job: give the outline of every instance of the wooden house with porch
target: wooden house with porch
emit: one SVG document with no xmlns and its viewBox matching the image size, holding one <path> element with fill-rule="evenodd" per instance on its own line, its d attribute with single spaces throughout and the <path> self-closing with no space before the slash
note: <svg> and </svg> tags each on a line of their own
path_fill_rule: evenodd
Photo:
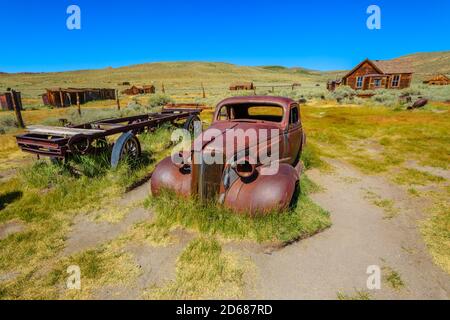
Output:
<svg viewBox="0 0 450 320">
<path fill-rule="evenodd" d="M 342 78 L 342 84 L 350 87 L 356 90 L 361 90 L 390 89 L 399 89 L 408 88 L 411 84 L 413 73 L 412 66 L 406 62 L 398 60 L 372 60 L 366 59 L 359 64 Z"/>
</svg>

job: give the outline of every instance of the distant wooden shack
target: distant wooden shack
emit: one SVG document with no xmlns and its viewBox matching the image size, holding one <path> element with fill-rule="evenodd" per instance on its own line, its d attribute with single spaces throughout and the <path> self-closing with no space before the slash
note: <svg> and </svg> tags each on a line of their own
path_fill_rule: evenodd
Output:
<svg viewBox="0 0 450 320">
<path fill-rule="evenodd" d="M 148 94 L 154 94 L 156 91 L 156 89 L 154 85 L 145 85 L 141 87 L 133 85 L 133 86 L 129 88 L 122 91 L 122 94 L 129 95 Z"/>
<path fill-rule="evenodd" d="M 156 89 L 154 85 L 144 85 L 143 88 L 144 94 L 154 94 L 156 91 Z"/>
<path fill-rule="evenodd" d="M 12 94 L 14 94 L 10 91 L 0 94 L 0 106 L 2 110 L 6 111 L 10 111 L 14 110 L 14 103 Z M 21 93 L 19 92 L 15 92 L 16 99 L 15 100 L 19 109 L 23 109 L 22 104 L 21 97 Z"/>
<path fill-rule="evenodd" d="M 143 89 L 136 86 L 133 86 L 129 88 L 122 91 L 122 94 L 129 95 L 135 95 L 143 93 Z"/>
<path fill-rule="evenodd" d="M 450 78 L 443 74 L 438 74 L 440 75 L 436 75 L 428 79 L 423 82 L 424 84 L 433 85 L 449 85 L 450 83 Z"/>
<path fill-rule="evenodd" d="M 384 88 L 385 89 L 402 89 L 410 86 L 412 79 L 413 71 L 411 66 L 408 62 L 397 60 L 372 60 L 366 59 L 359 64 L 344 76 L 340 84 L 349 86 L 356 90 L 371 90 Z M 336 83 L 330 83 L 329 89 L 330 88 L 334 90 L 338 85 L 337 81 Z"/>
<path fill-rule="evenodd" d="M 332 91 L 333 91 L 338 87 L 341 85 L 342 81 L 343 80 L 340 79 L 336 80 L 329 80 L 327 83 L 327 90 Z"/>
<path fill-rule="evenodd" d="M 112 100 L 116 99 L 115 89 L 97 88 L 54 88 L 50 89 L 46 89 L 46 93 L 42 95 L 42 99 L 44 104 L 53 106 L 58 108 L 62 107 L 66 107 L 77 104 L 77 100 L 81 104 L 83 104 L 91 101 L 102 100 Z"/>
<path fill-rule="evenodd" d="M 233 91 L 242 90 L 254 90 L 255 88 L 253 82 L 238 82 L 236 83 L 232 83 L 229 88 L 229 90 Z"/>
</svg>

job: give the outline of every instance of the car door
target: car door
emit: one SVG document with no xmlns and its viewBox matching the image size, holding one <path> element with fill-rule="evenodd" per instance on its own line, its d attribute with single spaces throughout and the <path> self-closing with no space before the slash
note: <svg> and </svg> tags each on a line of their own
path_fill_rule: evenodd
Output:
<svg viewBox="0 0 450 320">
<path fill-rule="evenodd" d="M 287 129 L 288 143 L 289 152 L 288 155 L 291 164 L 296 165 L 299 159 L 303 136 L 301 120 L 300 119 L 300 110 L 298 104 L 292 104 L 290 108 L 289 117 L 289 124 Z"/>
</svg>

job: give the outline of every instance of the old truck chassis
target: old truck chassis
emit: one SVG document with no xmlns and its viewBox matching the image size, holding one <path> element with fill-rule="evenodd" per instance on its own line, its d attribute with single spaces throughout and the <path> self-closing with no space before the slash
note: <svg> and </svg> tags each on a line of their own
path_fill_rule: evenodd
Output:
<svg viewBox="0 0 450 320">
<path fill-rule="evenodd" d="M 136 136 L 137 134 L 152 130 L 165 123 L 174 123 L 181 120 L 186 120 L 185 127 L 188 128 L 190 123 L 198 119 L 198 114 L 202 111 L 194 109 L 171 109 L 156 113 L 152 113 L 120 118 L 115 118 L 100 120 L 78 125 L 62 127 L 38 126 L 28 126 L 27 133 L 16 136 L 17 142 L 22 151 L 27 152 L 41 156 L 45 156 L 53 158 L 66 159 L 70 155 L 76 154 L 81 155 L 90 154 L 94 150 L 96 145 L 101 145 L 106 143 L 106 137 L 118 134 L 122 134 L 116 141 L 112 154 L 112 164 L 116 166 L 119 159 L 114 159 L 115 155 L 120 158 L 125 151 L 137 151 L 136 155 L 140 155 L 140 146 Z"/>
</svg>

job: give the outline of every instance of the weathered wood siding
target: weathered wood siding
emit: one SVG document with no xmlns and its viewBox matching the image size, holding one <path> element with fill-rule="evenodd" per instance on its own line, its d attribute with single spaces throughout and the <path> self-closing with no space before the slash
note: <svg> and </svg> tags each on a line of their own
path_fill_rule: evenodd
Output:
<svg viewBox="0 0 450 320">
<path fill-rule="evenodd" d="M 380 72 L 373 67 L 369 62 L 364 62 L 359 68 L 355 70 L 349 75 L 343 79 L 345 85 L 347 85 L 354 89 L 369 90 L 384 88 L 391 89 L 400 89 L 407 88 L 410 86 L 412 79 L 412 73 L 381 74 L 380 76 L 367 76 L 370 75 L 380 74 Z M 392 80 L 395 75 L 400 75 L 400 81 L 398 86 L 394 87 L 392 85 Z M 364 77 L 362 87 L 357 88 L 357 77 Z M 375 86 L 375 79 L 381 79 L 381 85 L 378 87 Z"/>
<path fill-rule="evenodd" d="M 364 76 L 370 74 L 375 74 L 379 72 L 370 64 L 371 63 L 366 62 L 359 67 L 361 68 L 356 69 L 354 72 L 344 79 L 344 84 L 349 86 L 354 89 L 357 89 L 357 78 L 360 76 Z M 363 88 L 361 89 L 367 89 L 369 84 L 365 84 L 363 84 Z M 364 87 L 364 85 L 366 85 L 367 87 L 365 88 Z"/>
<path fill-rule="evenodd" d="M 401 74 L 401 77 L 399 89 L 407 88 L 410 87 L 412 80 L 412 74 Z"/>
</svg>

